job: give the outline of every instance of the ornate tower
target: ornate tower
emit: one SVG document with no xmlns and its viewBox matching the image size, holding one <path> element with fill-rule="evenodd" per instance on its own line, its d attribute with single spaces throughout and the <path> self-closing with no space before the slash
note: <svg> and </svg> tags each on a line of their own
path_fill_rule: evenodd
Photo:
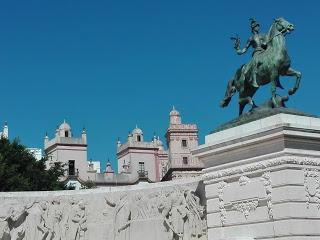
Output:
<svg viewBox="0 0 320 240">
<path fill-rule="evenodd" d="M 192 175 L 198 175 L 202 169 L 202 163 L 196 158 L 191 154 L 191 150 L 196 148 L 198 145 L 198 129 L 196 124 L 183 124 L 182 122 L 180 113 L 173 107 L 173 108 L 169 115 L 169 127 L 166 133 L 166 138 L 169 151 L 169 159 L 166 173 L 162 180 L 170 180 L 176 178 L 184 177 Z"/>
</svg>

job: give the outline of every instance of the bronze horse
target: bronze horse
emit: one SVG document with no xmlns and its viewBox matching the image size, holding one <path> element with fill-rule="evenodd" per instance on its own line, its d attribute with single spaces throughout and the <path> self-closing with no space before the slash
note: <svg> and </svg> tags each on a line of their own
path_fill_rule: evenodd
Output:
<svg viewBox="0 0 320 240">
<path fill-rule="evenodd" d="M 239 115 L 241 115 L 246 105 L 249 104 L 253 107 L 257 107 L 252 99 L 259 87 L 252 86 L 250 67 L 255 63 L 257 67 L 256 74 L 256 79 L 258 86 L 262 86 L 271 83 L 271 88 L 273 107 L 280 107 L 276 97 L 276 88 L 278 87 L 282 88 L 279 79 L 280 76 L 296 76 L 295 86 L 288 91 L 289 95 L 294 94 L 300 86 L 301 73 L 291 68 L 291 61 L 286 48 L 285 39 L 285 35 L 293 31 L 294 29 L 294 25 L 290 23 L 283 18 L 274 19 L 274 22 L 270 28 L 267 37 L 267 49 L 262 52 L 248 63 L 240 67 L 236 72 L 233 79 L 228 82 L 227 88 L 224 99 L 221 102 L 221 107 L 226 107 L 229 103 L 233 95 L 237 92 L 239 92 Z M 245 67 L 249 67 L 249 71 L 244 71 Z M 251 61 L 257 61 L 254 63 Z"/>
</svg>

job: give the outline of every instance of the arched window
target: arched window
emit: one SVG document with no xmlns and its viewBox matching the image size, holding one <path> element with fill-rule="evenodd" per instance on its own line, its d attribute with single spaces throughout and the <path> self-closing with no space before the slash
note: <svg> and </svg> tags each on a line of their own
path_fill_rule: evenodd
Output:
<svg viewBox="0 0 320 240">
<path fill-rule="evenodd" d="M 139 135 L 137 135 L 137 141 L 140 142 L 141 142 L 141 136 Z"/>
</svg>

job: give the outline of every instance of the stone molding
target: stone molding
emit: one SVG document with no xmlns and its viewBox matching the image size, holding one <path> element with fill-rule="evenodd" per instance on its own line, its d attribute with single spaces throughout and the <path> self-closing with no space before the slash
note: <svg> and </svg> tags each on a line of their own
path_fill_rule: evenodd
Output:
<svg viewBox="0 0 320 240">
<path fill-rule="evenodd" d="M 294 165 L 298 167 L 302 168 L 306 166 L 313 166 L 320 167 L 320 159 L 318 158 L 305 157 L 291 156 L 285 156 L 269 160 L 265 160 L 260 162 L 252 163 L 241 166 L 232 167 L 227 169 L 208 172 L 202 175 L 203 180 L 206 185 L 217 182 L 218 179 L 224 177 L 228 177 L 233 175 L 246 173 L 247 174 L 257 171 L 261 170 L 265 170 L 269 168 L 284 165 Z"/>
<path fill-rule="evenodd" d="M 172 179 L 179 179 L 190 178 L 194 178 L 198 177 L 202 175 L 202 172 L 200 171 L 173 171 L 172 175 Z"/>
</svg>

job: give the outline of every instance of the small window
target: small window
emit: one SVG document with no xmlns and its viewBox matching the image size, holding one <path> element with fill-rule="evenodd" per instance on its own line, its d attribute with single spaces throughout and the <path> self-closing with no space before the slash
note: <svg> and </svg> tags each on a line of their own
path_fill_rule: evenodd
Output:
<svg viewBox="0 0 320 240">
<path fill-rule="evenodd" d="M 187 147 L 187 140 L 183 139 L 185 140 L 182 140 L 182 147 Z"/>
<path fill-rule="evenodd" d="M 140 172 L 144 172 L 145 171 L 145 167 L 144 162 L 139 162 L 139 170 Z"/>
<path fill-rule="evenodd" d="M 65 131 L 65 137 L 69 137 L 69 132 L 67 131 Z"/>
<path fill-rule="evenodd" d="M 137 141 L 140 142 L 141 142 L 141 136 L 139 134 L 137 137 Z"/>
<path fill-rule="evenodd" d="M 183 157 L 183 164 L 188 164 L 188 157 Z"/>
<path fill-rule="evenodd" d="M 68 163 L 68 173 L 70 176 L 74 176 L 75 174 L 75 160 L 69 160 Z"/>
</svg>

